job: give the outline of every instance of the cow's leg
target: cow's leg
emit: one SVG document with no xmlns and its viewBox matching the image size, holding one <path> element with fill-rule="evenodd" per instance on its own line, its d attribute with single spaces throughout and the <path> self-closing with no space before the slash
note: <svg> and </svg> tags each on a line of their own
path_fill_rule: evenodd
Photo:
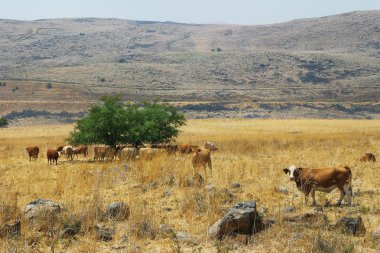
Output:
<svg viewBox="0 0 380 253">
<path fill-rule="evenodd" d="M 207 164 L 209 169 L 210 169 L 211 172 L 212 170 L 212 163 L 211 159 L 210 159 Z"/>
<path fill-rule="evenodd" d="M 312 206 L 316 206 L 315 193 L 315 189 L 313 186 L 313 189 L 311 191 L 311 195 L 313 200 L 312 205 Z"/>
<path fill-rule="evenodd" d="M 349 183 L 345 183 L 347 184 L 344 184 L 343 189 L 347 199 L 347 205 L 351 205 L 351 201 L 352 189 L 350 184 Z"/>
</svg>

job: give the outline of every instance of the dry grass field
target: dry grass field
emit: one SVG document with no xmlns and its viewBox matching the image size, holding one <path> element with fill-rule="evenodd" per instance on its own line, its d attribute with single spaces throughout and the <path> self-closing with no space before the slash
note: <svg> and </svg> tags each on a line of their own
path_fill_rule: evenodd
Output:
<svg viewBox="0 0 380 253">
<path fill-rule="evenodd" d="M 372 238 L 371 233 L 380 223 L 380 162 L 371 163 L 359 162 L 360 156 L 367 152 L 380 156 L 380 120 L 262 120 L 212 119 L 206 120 L 189 120 L 176 142 L 201 145 L 207 140 L 215 142 L 221 150 L 212 153 L 213 171 L 207 175 L 207 182 L 202 186 L 189 186 L 188 181 L 192 176 L 191 156 L 178 155 L 159 157 L 151 161 L 137 161 L 91 162 L 89 157 L 80 156 L 72 161 L 61 158 L 57 165 L 47 165 L 46 152 L 48 147 L 55 147 L 64 142 L 73 126 L 69 125 L 14 127 L 0 130 L 0 225 L 21 218 L 21 236 L 17 239 L 0 239 L 0 252 L 380 252 L 380 242 Z M 329 230 L 324 225 L 311 223 L 291 224 L 283 221 L 282 207 L 294 206 L 297 213 L 311 209 L 311 199 L 306 206 L 303 196 L 281 170 L 292 164 L 304 167 L 314 167 L 348 165 L 353 173 L 353 205 L 340 207 L 330 206 L 322 208 L 330 224 L 334 224 L 340 217 L 362 217 L 367 231 L 366 236 L 356 237 Z M 275 219 L 276 223 L 271 228 L 253 236 L 247 245 L 235 240 L 228 239 L 220 242 L 207 237 L 207 228 L 223 216 L 224 210 L 238 202 L 256 200 L 258 210 L 263 217 Z M 21 211 L 21 207 L 38 198 L 52 199 L 63 208 L 59 219 L 53 223 L 49 233 L 38 232 L 29 227 Z M 121 222 L 101 221 L 99 214 L 110 202 L 123 201 L 129 204 L 131 212 L 129 220 Z M 113 240 L 106 242 L 97 241 L 92 227 L 97 224 L 112 228 L 116 231 Z M 59 239 L 59 233 L 65 225 L 81 221 L 81 232 L 72 239 Z M 340 194 L 335 189 L 331 194 L 317 193 L 317 203 L 322 204 L 329 200 L 335 203 Z M 41 147 L 38 161 L 29 162 L 25 147 L 35 145 Z M 178 236 L 181 231 L 189 234 L 191 238 L 184 239 L 160 231 L 160 224 L 170 224 Z M 214 194 L 206 190 L 205 184 L 213 184 L 216 188 Z M 279 186 L 287 188 L 289 193 L 282 193 L 275 189 Z M 240 188 L 230 188 L 233 182 L 240 183 Z"/>
</svg>

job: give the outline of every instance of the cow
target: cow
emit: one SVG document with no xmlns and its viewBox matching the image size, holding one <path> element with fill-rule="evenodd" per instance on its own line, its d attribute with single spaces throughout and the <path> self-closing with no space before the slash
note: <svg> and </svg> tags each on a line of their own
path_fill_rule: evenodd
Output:
<svg viewBox="0 0 380 253">
<path fill-rule="evenodd" d="M 74 150 L 72 146 L 66 145 L 68 146 L 64 146 L 61 151 L 58 151 L 62 153 L 60 154 L 65 154 L 67 159 L 70 158 L 72 160 L 73 160 L 73 156 Z M 57 151 L 59 150 L 57 149 L 56 149 Z M 60 147 L 59 148 L 60 150 Z"/>
<path fill-rule="evenodd" d="M 34 147 L 27 147 L 26 149 L 29 155 L 29 160 L 30 162 L 33 157 L 36 160 L 38 157 L 39 152 L 39 148 L 36 146 L 32 146 Z"/>
<path fill-rule="evenodd" d="M 118 151 L 119 150 L 111 146 L 101 147 L 97 146 L 99 147 L 94 147 L 94 161 L 98 161 L 98 160 L 102 161 L 106 160 L 106 161 L 110 160 L 112 161 L 115 157 Z"/>
<path fill-rule="evenodd" d="M 120 161 L 121 160 L 136 160 L 137 157 L 139 153 L 139 150 L 137 148 L 133 147 L 126 147 L 124 148 L 119 150 L 117 155 Z"/>
<path fill-rule="evenodd" d="M 77 158 L 78 156 L 78 154 L 83 154 L 85 158 L 88 154 L 88 146 L 83 145 L 79 145 L 81 146 L 74 147 L 73 152 L 73 154 L 75 154 Z"/>
<path fill-rule="evenodd" d="M 180 154 L 190 154 L 199 148 L 197 145 L 185 144 L 181 144 L 178 146 L 178 150 Z"/>
<path fill-rule="evenodd" d="M 205 177 L 207 177 L 207 173 L 206 166 L 212 171 L 211 152 L 209 151 L 211 150 L 198 148 L 197 151 L 196 149 L 192 158 L 192 163 L 194 171 L 194 176 L 199 173 L 196 173 L 196 171 L 201 167 L 203 167 L 205 175 Z"/>
<path fill-rule="evenodd" d="M 166 144 L 164 147 L 164 148 L 168 154 L 176 154 L 176 153 L 179 149 L 178 150 L 178 145 L 174 144 Z"/>
<path fill-rule="evenodd" d="M 139 159 L 142 160 L 152 160 L 152 159 L 161 155 L 164 154 L 165 150 L 164 149 L 152 148 L 140 148 L 139 151 Z"/>
<path fill-rule="evenodd" d="M 376 160 L 376 158 L 374 154 L 370 153 L 366 153 L 365 155 L 360 158 L 360 161 L 365 162 L 375 162 Z"/>
<path fill-rule="evenodd" d="M 323 192 L 328 193 L 337 188 L 340 190 L 340 197 L 336 205 L 341 205 L 344 196 L 346 195 L 347 201 L 347 205 L 351 205 L 352 187 L 351 185 L 352 175 L 350 168 L 346 166 L 334 167 L 317 169 L 301 168 L 292 165 L 288 168 L 283 169 L 285 174 L 289 173 L 289 179 L 295 182 L 298 189 L 305 194 L 305 202 L 307 203 L 309 192 L 313 199 L 313 206 L 317 205 L 316 204 L 315 197 L 315 191 L 319 191 Z"/>
<path fill-rule="evenodd" d="M 217 151 L 218 149 L 215 144 L 209 141 L 206 141 L 204 144 L 204 148 L 209 150 L 212 151 Z"/>
<path fill-rule="evenodd" d="M 59 158 L 60 156 L 60 152 L 55 149 L 50 148 L 50 149 L 47 150 L 47 156 L 48 164 L 54 164 L 54 160 L 57 166 L 58 157 Z"/>
</svg>

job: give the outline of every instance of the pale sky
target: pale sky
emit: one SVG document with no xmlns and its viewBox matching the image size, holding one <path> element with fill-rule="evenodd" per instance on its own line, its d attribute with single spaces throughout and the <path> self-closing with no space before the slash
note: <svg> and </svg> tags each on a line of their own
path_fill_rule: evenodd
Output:
<svg viewBox="0 0 380 253">
<path fill-rule="evenodd" d="M 168 21 L 188 23 L 257 24 L 266 24 L 282 22 L 302 18 L 318 17 L 360 10 L 380 10 L 380 0 L 132 0 L 13 0 L 0 0 L 0 19 L 34 20 L 38 19 L 91 17 L 106 18 L 116 18 L 133 20 L 154 21 Z"/>
</svg>

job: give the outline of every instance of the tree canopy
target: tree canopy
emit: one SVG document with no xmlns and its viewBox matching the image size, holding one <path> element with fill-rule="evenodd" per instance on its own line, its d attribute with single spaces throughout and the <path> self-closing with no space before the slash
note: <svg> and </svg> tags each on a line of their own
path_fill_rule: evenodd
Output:
<svg viewBox="0 0 380 253">
<path fill-rule="evenodd" d="M 156 143 L 167 142 L 172 138 L 177 136 L 179 132 L 179 127 L 185 124 L 185 118 L 183 114 L 177 112 L 176 108 L 172 106 L 159 104 L 155 102 L 146 102 L 142 104 L 129 104 L 125 105 L 121 100 L 119 96 L 105 96 L 101 98 L 102 104 L 91 107 L 87 116 L 77 121 L 74 129 L 70 134 L 68 140 L 72 145 L 83 144 L 104 144 L 114 146 L 121 144 L 130 144 L 137 145 L 143 143 Z"/>
<path fill-rule="evenodd" d="M 0 117 L 0 127 L 4 127 L 8 126 L 8 122 L 4 117 Z"/>
</svg>

